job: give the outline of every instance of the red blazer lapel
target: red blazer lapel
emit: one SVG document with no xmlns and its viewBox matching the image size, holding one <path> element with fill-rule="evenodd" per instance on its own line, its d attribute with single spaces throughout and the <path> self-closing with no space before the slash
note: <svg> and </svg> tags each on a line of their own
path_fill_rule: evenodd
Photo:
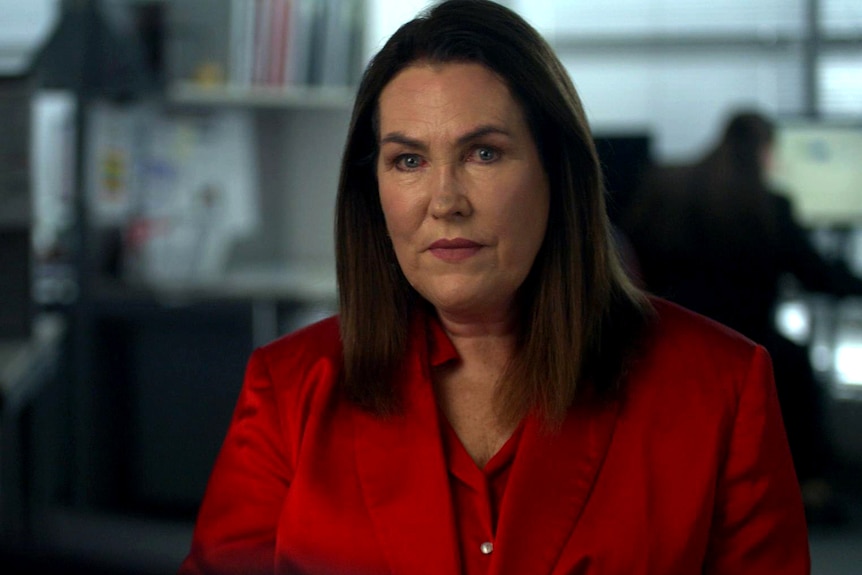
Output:
<svg viewBox="0 0 862 575">
<path fill-rule="evenodd" d="M 414 348 L 410 354 L 404 374 L 406 383 L 403 389 L 404 411 L 388 419 L 357 411 L 354 416 L 355 448 L 360 484 L 372 521 L 394 573 L 416 575 L 454 574 L 460 572 L 460 563 L 446 461 L 441 442 L 437 407 L 427 367 L 424 322 L 416 322 L 413 328 L 424 330 L 413 337 Z"/>
<path fill-rule="evenodd" d="M 551 573 L 585 506 L 611 443 L 619 411 L 618 401 L 583 401 L 571 410 L 560 431 L 553 433 L 543 430 L 541 422 L 534 416 L 528 417 L 501 506 L 490 575 L 547 574 Z"/>
</svg>

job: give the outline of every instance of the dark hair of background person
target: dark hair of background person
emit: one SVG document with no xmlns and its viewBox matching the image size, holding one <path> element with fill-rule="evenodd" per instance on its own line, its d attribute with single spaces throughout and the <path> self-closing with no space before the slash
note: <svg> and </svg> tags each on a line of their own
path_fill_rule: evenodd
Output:
<svg viewBox="0 0 862 575">
<path fill-rule="evenodd" d="M 343 385 L 350 400 L 376 414 L 386 414 L 398 411 L 397 374 L 405 352 L 411 309 L 422 301 L 402 274 L 388 236 L 378 193 L 375 168 L 378 149 L 378 99 L 384 88 L 400 71 L 415 63 L 478 63 L 493 71 L 503 80 L 525 114 L 550 185 L 550 213 L 544 242 L 518 296 L 521 308 L 519 348 L 508 369 L 497 407 L 501 416 L 514 422 L 535 407 L 549 426 L 561 423 L 581 381 L 589 381 L 601 393 L 617 388 L 629 352 L 651 313 L 647 300 L 625 276 L 612 243 L 600 168 L 583 107 L 565 70 L 543 38 L 519 16 L 507 8 L 486 0 L 452 0 L 441 4 L 399 28 L 368 66 L 359 87 L 343 158 L 336 204 L 336 255 L 340 305 L 340 326 L 344 352 Z"/>
<path fill-rule="evenodd" d="M 691 197 L 700 196 L 697 204 L 710 211 L 702 215 L 701 222 L 715 222 L 717 229 L 706 229 L 706 237 L 716 239 L 727 234 L 714 234 L 717 230 L 737 229 L 741 232 L 735 236 L 740 250 L 750 249 L 752 238 L 745 237 L 746 230 L 757 230 L 757 239 L 770 245 L 778 239 L 773 204 L 767 179 L 767 161 L 773 145 L 775 129 L 771 120 L 756 111 L 739 110 L 728 119 L 720 143 L 694 167 L 693 181 L 699 189 L 689 191 Z M 720 241 L 727 242 L 734 238 L 722 237 Z"/>
</svg>

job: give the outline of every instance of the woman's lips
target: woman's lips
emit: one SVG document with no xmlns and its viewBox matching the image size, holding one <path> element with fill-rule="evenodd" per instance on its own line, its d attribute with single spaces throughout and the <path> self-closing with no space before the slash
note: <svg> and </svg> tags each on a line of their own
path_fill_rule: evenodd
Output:
<svg viewBox="0 0 862 575">
<path fill-rule="evenodd" d="M 433 255 L 439 259 L 450 262 L 455 262 L 464 260 L 469 258 L 476 254 L 482 247 L 482 245 L 473 241 L 461 238 L 454 239 L 442 239 L 435 242 L 429 246 L 429 250 Z"/>
</svg>

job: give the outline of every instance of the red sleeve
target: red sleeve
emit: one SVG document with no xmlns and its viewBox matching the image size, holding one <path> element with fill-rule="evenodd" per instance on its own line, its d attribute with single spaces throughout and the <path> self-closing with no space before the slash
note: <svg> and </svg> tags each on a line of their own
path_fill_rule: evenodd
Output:
<svg viewBox="0 0 862 575">
<path fill-rule="evenodd" d="M 261 351 L 256 351 L 249 361 L 244 382 L 227 435 L 213 469 L 199 513 L 190 552 L 179 570 L 180 575 L 251 573 L 273 572 L 276 533 L 279 516 L 293 473 L 283 437 L 271 378 Z"/>
<path fill-rule="evenodd" d="M 710 543 L 703 571 L 704 575 L 809 575 L 810 565 L 807 530 L 801 497 L 786 438 L 775 389 L 770 358 L 763 348 L 757 347 L 747 375 L 740 388 L 734 425 L 717 485 L 716 504 Z"/>
</svg>

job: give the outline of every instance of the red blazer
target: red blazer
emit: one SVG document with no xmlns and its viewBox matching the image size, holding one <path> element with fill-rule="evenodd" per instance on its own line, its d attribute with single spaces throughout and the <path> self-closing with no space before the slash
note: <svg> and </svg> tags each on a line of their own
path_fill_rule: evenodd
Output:
<svg viewBox="0 0 862 575">
<path fill-rule="evenodd" d="M 762 348 L 715 323 L 659 300 L 659 314 L 643 354 L 630 371 L 623 394 L 615 401 L 580 400 L 557 433 L 544 432 L 538 420 L 528 416 L 500 509 L 490 575 L 636 575 L 713 574 L 800 575 L 810 573 L 806 523 L 772 380 L 770 358 Z M 388 418 L 373 417 L 343 400 L 335 384 L 341 358 L 337 320 L 329 319 L 276 341 L 252 354 L 235 414 L 202 503 L 190 553 L 180 573 L 237 573 L 450 575 L 458 573 L 460 563 L 447 472 L 428 369 L 428 338 L 423 321 L 415 322 L 404 374 L 404 414 Z"/>
</svg>

